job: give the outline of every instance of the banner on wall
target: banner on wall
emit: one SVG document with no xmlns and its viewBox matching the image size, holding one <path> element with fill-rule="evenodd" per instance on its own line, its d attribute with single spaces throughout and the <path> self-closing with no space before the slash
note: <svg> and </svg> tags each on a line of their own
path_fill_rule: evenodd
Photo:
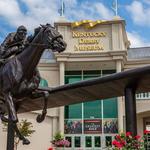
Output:
<svg viewBox="0 0 150 150">
<path fill-rule="evenodd" d="M 65 128 L 64 126 L 65 130 L 65 134 L 81 134 L 82 132 L 82 121 L 80 120 L 65 120 Z"/>
<path fill-rule="evenodd" d="M 109 134 L 118 133 L 118 120 L 116 119 L 104 119 L 103 123 L 103 127 L 104 133 L 108 134 L 107 133 Z"/>
<path fill-rule="evenodd" d="M 84 120 L 84 133 L 87 134 L 97 134 L 102 133 L 102 120 L 98 119 L 93 119 L 95 120 Z"/>
</svg>

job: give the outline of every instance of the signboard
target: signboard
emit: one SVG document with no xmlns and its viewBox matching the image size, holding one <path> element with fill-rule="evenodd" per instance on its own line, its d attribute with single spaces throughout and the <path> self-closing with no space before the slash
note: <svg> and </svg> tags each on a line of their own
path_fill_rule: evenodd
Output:
<svg viewBox="0 0 150 150">
<path fill-rule="evenodd" d="M 101 38 L 106 37 L 107 33 L 105 32 L 82 32 L 72 31 L 72 37 L 77 39 L 78 40 L 78 44 L 74 45 L 74 50 L 77 51 L 100 51 L 104 50 L 104 47 L 101 41 Z"/>
<path fill-rule="evenodd" d="M 87 134 L 97 134 L 102 133 L 102 120 L 98 119 L 93 119 L 95 120 L 84 120 L 84 133 Z"/>
</svg>

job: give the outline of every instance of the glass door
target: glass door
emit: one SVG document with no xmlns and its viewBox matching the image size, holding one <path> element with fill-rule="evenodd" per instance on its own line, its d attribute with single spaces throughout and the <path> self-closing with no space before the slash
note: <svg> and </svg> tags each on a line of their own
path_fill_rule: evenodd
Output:
<svg viewBox="0 0 150 150">
<path fill-rule="evenodd" d="M 83 149 L 88 150 L 101 150 L 102 149 L 101 146 L 101 136 L 97 135 L 98 136 L 92 135 L 85 135 L 84 140 L 84 146 L 85 148 Z"/>
</svg>

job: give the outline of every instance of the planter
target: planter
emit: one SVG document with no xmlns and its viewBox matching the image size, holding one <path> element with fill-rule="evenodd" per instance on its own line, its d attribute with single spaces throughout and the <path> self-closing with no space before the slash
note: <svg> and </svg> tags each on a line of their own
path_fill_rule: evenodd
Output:
<svg viewBox="0 0 150 150">
<path fill-rule="evenodd" d="M 65 150 L 65 147 L 55 147 L 54 150 Z"/>
</svg>

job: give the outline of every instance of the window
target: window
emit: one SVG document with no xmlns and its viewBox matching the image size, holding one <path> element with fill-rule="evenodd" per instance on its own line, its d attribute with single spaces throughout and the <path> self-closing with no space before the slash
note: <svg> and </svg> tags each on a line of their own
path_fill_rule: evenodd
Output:
<svg viewBox="0 0 150 150">
<path fill-rule="evenodd" d="M 81 147 L 81 138 L 78 136 L 79 137 L 75 136 L 74 141 L 75 148 L 76 147 Z"/>
<path fill-rule="evenodd" d="M 95 136 L 94 139 L 94 143 L 95 147 L 101 147 L 101 137 L 99 136 Z"/>
<path fill-rule="evenodd" d="M 70 143 L 69 147 L 72 147 L 72 144 L 71 146 L 72 142 L 72 137 L 68 136 L 68 138 L 66 135 L 65 139 L 69 141 Z"/>
<path fill-rule="evenodd" d="M 99 100 L 92 102 L 85 102 L 84 105 L 84 118 L 88 119 L 101 118 L 102 117 L 101 112 L 101 101 Z"/>
<path fill-rule="evenodd" d="M 92 137 L 90 136 L 86 136 L 85 139 L 85 143 L 86 147 L 92 147 Z"/>
<path fill-rule="evenodd" d="M 103 108 L 104 118 L 117 118 L 118 116 L 117 100 L 117 99 L 118 98 L 110 98 L 112 99 L 103 100 Z"/>
<path fill-rule="evenodd" d="M 107 147 L 112 146 L 112 137 L 110 136 L 106 136 L 105 138 L 105 142 L 107 143 L 105 143 Z"/>
<path fill-rule="evenodd" d="M 70 83 L 74 83 L 80 81 L 81 81 L 81 76 L 73 76 L 69 77 L 71 76 L 67 77 L 66 75 L 65 80 L 65 82 L 66 84 Z"/>
<path fill-rule="evenodd" d="M 82 119 L 82 103 L 77 104 L 71 105 L 65 107 L 65 119 Z"/>
</svg>

